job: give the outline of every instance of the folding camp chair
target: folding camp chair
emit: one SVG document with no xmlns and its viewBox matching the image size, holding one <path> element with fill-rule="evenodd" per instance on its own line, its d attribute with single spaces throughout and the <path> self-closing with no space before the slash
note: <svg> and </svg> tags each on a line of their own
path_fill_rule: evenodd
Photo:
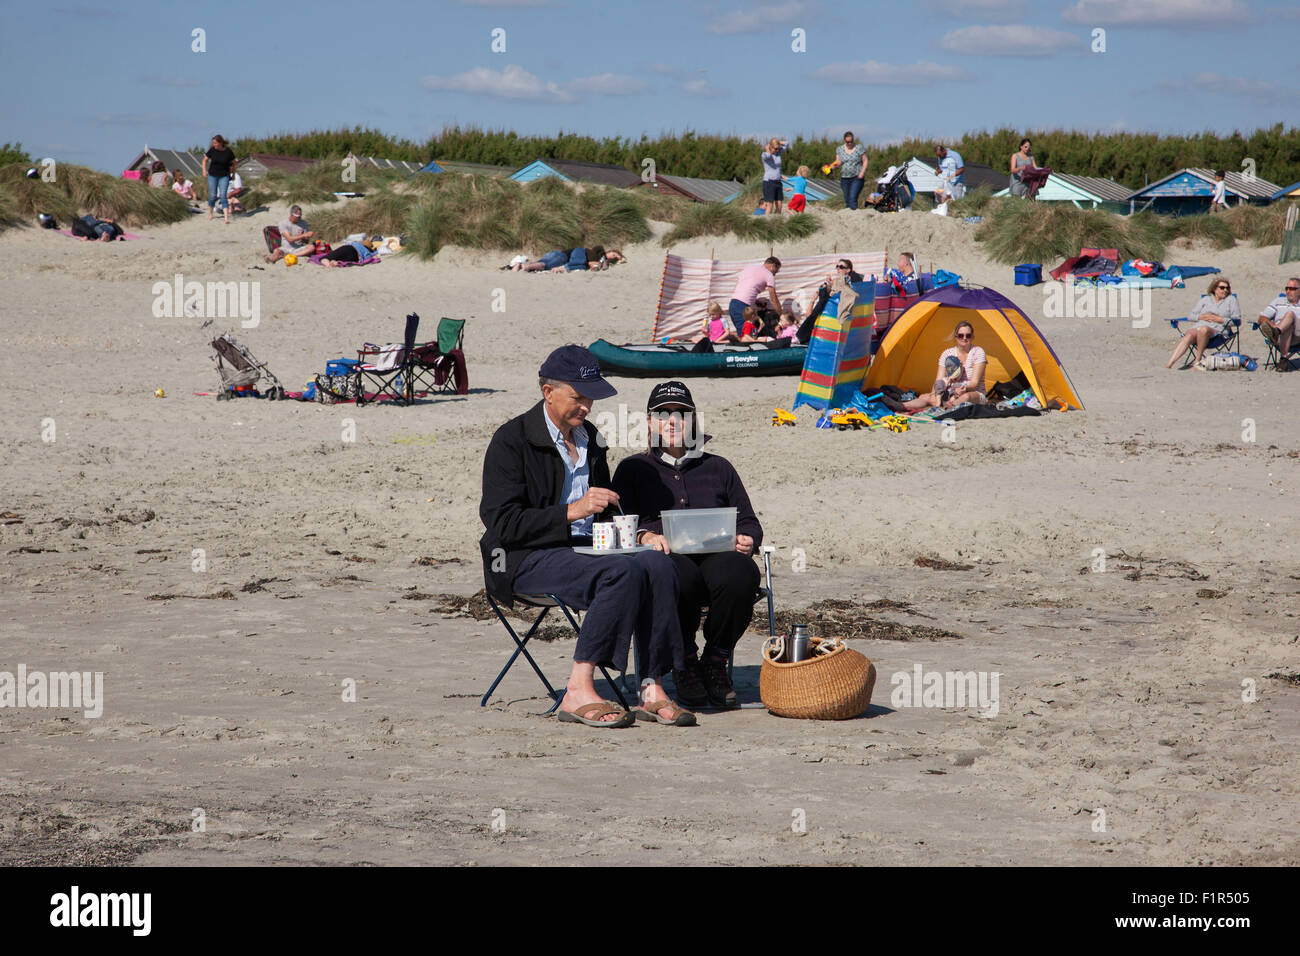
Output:
<svg viewBox="0 0 1300 956">
<path fill-rule="evenodd" d="M 776 548 L 772 546 L 765 545 L 761 548 L 764 562 L 764 584 L 757 589 L 754 598 L 756 605 L 759 601 L 766 600 L 769 629 L 769 636 L 775 636 L 775 620 L 774 601 L 771 577 L 771 555 Z M 734 674 L 734 647 L 728 659 L 728 675 L 730 679 Z M 635 673 L 638 689 L 641 682 L 641 676 L 638 668 Z M 702 610 L 701 623 L 708 614 L 707 604 Z M 625 683 L 627 674 L 622 675 Z"/>
<path fill-rule="evenodd" d="M 1234 353 L 1239 351 L 1239 343 L 1240 321 L 1230 319 L 1225 325 L 1224 332 L 1212 335 L 1207 343 L 1204 355 L 1213 355 L 1223 353 Z M 1181 338 L 1198 319 L 1183 317 L 1168 320 L 1175 333 Z M 1191 366 L 1195 360 L 1195 347 L 1191 347 L 1185 354 L 1182 369 Z M 1236 293 L 1232 293 L 1232 298 L 1236 299 Z"/>
<path fill-rule="evenodd" d="M 229 331 L 211 341 L 210 345 L 215 351 L 214 360 L 221 379 L 221 385 L 217 395 L 218 401 L 230 399 L 238 395 L 257 395 L 256 386 L 263 378 L 269 383 L 269 388 L 262 394 L 271 400 L 284 398 L 284 391 L 279 381 L 264 363 L 257 360 L 247 348 L 236 341 Z"/>
<path fill-rule="evenodd" d="M 554 688 L 528 650 L 526 646 L 552 608 L 559 607 L 577 636 L 580 627 L 572 610 L 554 594 L 514 594 L 512 600 L 530 607 L 539 608 L 540 612 L 525 635 L 521 638 L 505 616 L 501 608 L 489 591 L 486 598 L 492 609 L 515 643 L 516 647 L 509 659 L 480 701 L 480 706 L 485 707 L 492 694 L 521 654 L 525 658 L 545 687 L 554 704 L 544 714 L 549 715 L 558 709 L 564 695 L 564 690 Z M 627 710 L 629 706 L 618 685 L 602 665 L 599 670 L 612 688 L 620 704 Z"/>
<path fill-rule="evenodd" d="M 1263 365 L 1265 369 L 1276 368 L 1283 362 L 1290 363 L 1291 356 L 1300 355 L 1300 330 L 1293 329 L 1293 337 L 1291 346 L 1286 357 L 1282 355 L 1275 338 L 1270 336 L 1270 332 L 1274 331 L 1270 325 L 1257 319 L 1252 323 L 1252 327 L 1260 332 L 1265 341 L 1268 353 Z M 1270 331 L 1265 331 L 1266 326 Z"/>
<path fill-rule="evenodd" d="M 352 372 L 356 379 L 356 405 L 387 399 L 405 405 L 411 404 L 414 399 L 413 374 L 413 354 L 420 316 L 414 312 L 407 315 L 403 345 L 377 346 L 367 342 L 358 352 L 358 361 Z M 370 395 L 366 390 L 368 383 L 376 388 Z"/>
<path fill-rule="evenodd" d="M 415 347 L 413 355 L 413 384 L 416 389 L 424 388 L 431 392 L 465 394 L 468 390 L 468 386 L 463 349 L 463 340 L 465 321 L 444 317 L 439 320 L 436 342 L 420 344 Z"/>
</svg>

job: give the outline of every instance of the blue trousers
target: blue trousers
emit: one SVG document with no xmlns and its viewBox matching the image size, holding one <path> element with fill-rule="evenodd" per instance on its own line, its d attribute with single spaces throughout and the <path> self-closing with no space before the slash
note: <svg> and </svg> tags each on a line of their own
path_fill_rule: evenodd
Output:
<svg viewBox="0 0 1300 956">
<path fill-rule="evenodd" d="M 851 209 L 858 209 L 860 193 L 863 187 L 863 179 L 853 176 L 853 177 L 841 177 L 841 186 L 844 198 L 846 208 Z"/>
<path fill-rule="evenodd" d="M 223 211 L 227 208 L 228 198 L 227 194 L 230 180 L 229 176 L 220 177 L 207 175 L 208 195 L 207 203 L 210 209 L 215 205 Z"/>
<path fill-rule="evenodd" d="M 677 611 L 679 592 L 677 575 L 670 557 L 655 550 L 626 555 L 583 555 L 563 547 L 542 549 L 529 554 L 520 565 L 512 584 L 516 594 L 552 594 L 572 608 L 586 611 L 573 655 L 574 662 L 584 662 L 625 671 L 629 647 L 634 631 L 640 676 L 658 678 L 684 665 L 684 647 Z"/>
</svg>

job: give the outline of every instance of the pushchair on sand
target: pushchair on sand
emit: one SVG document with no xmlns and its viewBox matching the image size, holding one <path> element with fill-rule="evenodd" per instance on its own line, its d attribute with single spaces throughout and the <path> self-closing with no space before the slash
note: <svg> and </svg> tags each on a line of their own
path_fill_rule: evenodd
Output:
<svg viewBox="0 0 1300 956">
<path fill-rule="evenodd" d="M 270 400 L 284 399 L 284 390 L 277 377 L 244 346 L 239 343 L 227 332 L 212 340 L 211 345 L 215 353 L 214 360 L 221 379 L 220 390 L 216 396 L 219 401 L 241 396 L 264 397 Z M 268 388 L 259 393 L 257 386 L 264 379 Z"/>
</svg>

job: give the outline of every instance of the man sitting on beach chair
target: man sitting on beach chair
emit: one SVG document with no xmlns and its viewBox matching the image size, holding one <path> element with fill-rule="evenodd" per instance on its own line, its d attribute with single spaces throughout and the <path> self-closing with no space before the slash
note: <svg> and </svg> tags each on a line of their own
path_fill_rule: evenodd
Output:
<svg viewBox="0 0 1300 956">
<path fill-rule="evenodd" d="M 1288 358 L 1293 340 L 1300 339 L 1300 292 L 1300 278 L 1292 276 L 1286 280 L 1284 295 L 1280 295 L 1260 313 L 1258 325 L 1260 330 L 1278 352 L 1279 358 L 1276 367 L 1278 371 L 1290 371 Z"/>
<path fill-rule="evenodd" d="M 302 217 L 302 210 L 300 206 L 294 205 L 290 207 L 289 217 L 280 224 L 281 243 L 279 248 L 265 257 L 266 262 L 275 262 L 291 253 L 300 258 L 305 258 L 313 254 L 315 247 L 315 233 L 309 230 L 308 225 Z"/>
<path fill-rule="evenodd" d="M 683 642 L 676 612 L 679 592 L 672 560 L 664 553 L 652 550 L 629 554 L 594 555 L 576 553 L 574 545 L 591 545 L 594 518 L 614 513 L 620 497 L 612 490 L 606 449 L 596 427 L 586 420 L 594 401 L 617 393 L 601 376 L 598 360 L 585 348 L 569 344 L 553 351 L 538 370 L 542 401 L 496 430 L 484 458 L 480 515 L 486 530 L 480 541 L 488 589 L 494 598 L 512 607 L 514 595 L 552 595 L 569 606 L 585 610 L 558 719 L 600 728 L 625 727 L 637 719 L 679 726 L 694 725 L 696 716 L 672 703 L 659 680 L 683 662 Z M 629 642 L 635 630 L 640 675 L 647 679 L 640 706 L 630 713 L 601 699 L 593 684 L 596 665 L 626 670 Z"/>
</svg>

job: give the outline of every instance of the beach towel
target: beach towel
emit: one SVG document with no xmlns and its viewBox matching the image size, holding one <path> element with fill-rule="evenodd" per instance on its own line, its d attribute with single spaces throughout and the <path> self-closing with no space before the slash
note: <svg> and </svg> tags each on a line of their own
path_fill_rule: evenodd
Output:
<svg viewBox="0 0 1300 956">
<path fill-rule="evenodd" d="M 1025 198 L 1034 198 L 1037 192 L 1046 182 L 1052 171 L 1051 168 L 1044 168 L 1032 167 L 1022 167 L 1019 172 L 1021 185 L 1025 188 Z"/>
</svg>

